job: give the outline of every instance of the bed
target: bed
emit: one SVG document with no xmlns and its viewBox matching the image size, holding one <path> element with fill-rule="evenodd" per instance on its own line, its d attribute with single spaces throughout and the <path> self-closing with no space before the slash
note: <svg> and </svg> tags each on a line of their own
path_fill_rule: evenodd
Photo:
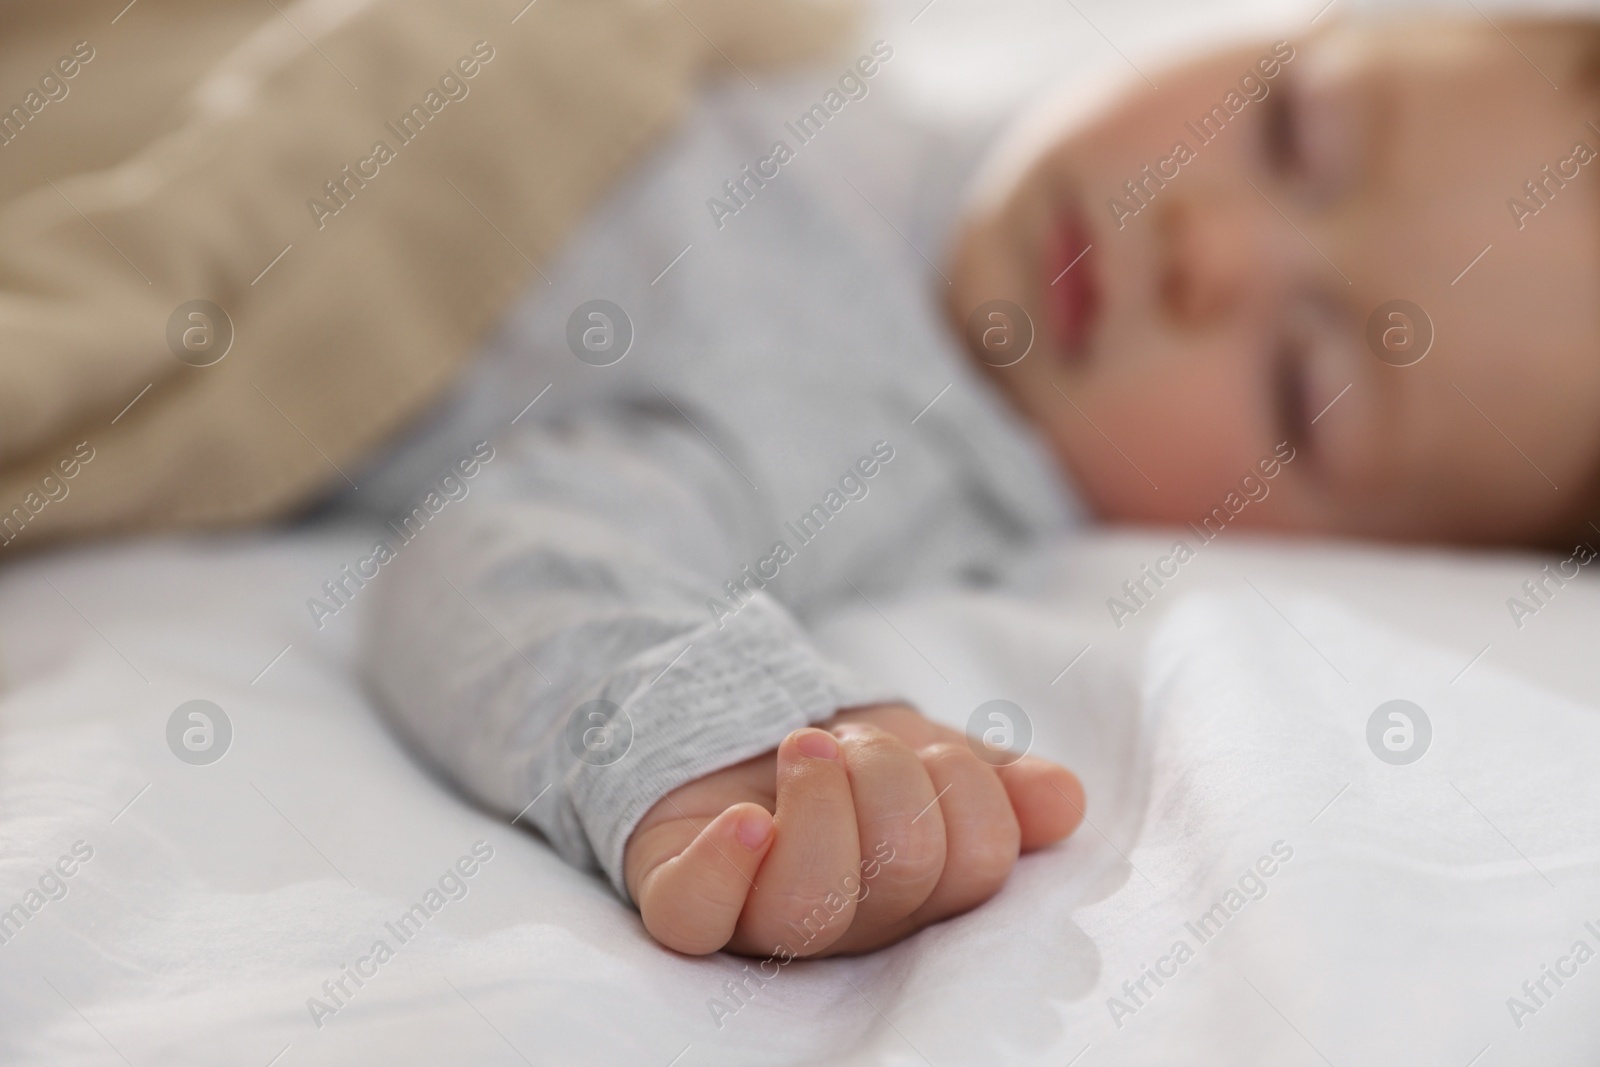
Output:
<svg viewBox="0 0 1600 1067">
<path fill-rule="evenodd" d="M 1104 602 L 1171 542 L 1158 534 L 1098 535 L 1021 562 L 1010 591 L 946 592 L 842 614 L 824 628 L 829 649 L 907 689 L 933 715 L 960 726 L 988 700 L 1009 700 L 1031 722 L 1035 749 L 1077 767 L 1090 794 L 1089 824 L 1064 845 L 1026 859 L 992 904 L 869 958 L 792 965 L 735 995 L 746 960 L 678 958 L 657 948 L 602 882 L 566 867 L 529 833 L 467 805 L 422 771 L 388 735 L 352 674 L 360 601 L 318 632 L 303 601 L 368 534 L 345 529 L 192 541 L 162 540 L 41 557 L 0 577 L 0 636 L 9 687 L 0 709 L 0 907 L 9 908 L 57 874 L 26 922 L 0 927 L 0 1060 L 22 1064 L 673 1063 L 677 1064 L 972 1063 L 1595 1063 L 1600 986 L 1573 946 L 1600 944 L 1600 786 L 1594 778 L 1597 590 L 1584 574 L 1517 626 L 1506 605 L 1544 560 L 1217 540 L 1118 630 Z M 1396 765 L 1367 743 L 1371 713 L 1397 698 L 1421 707 L 1432 728 L 1421 759 Z M 168 723 L 193 700 L 211 704 L 214 762 L 181 758 Z"/>
<path fill-rule="evenodd" d="M 839 613 L 820 633 L 833 654 L 910 694 L 931 716 L 965 728 L 979 708 L 1002 706 L 1032 733 L 1034 750 L 1074 766 L 1089 790 L 1088 823 L 1067 843 L 1026 858 L 994 902 L 870 957 L 773 967 L 730 957 L 682 958 L 659 949 L 601 880 L 567 867 L 517 821 L 479 811 L 425 772 L 386 731 L 353 671 L 364 598 L 318 628 L 305 605 L 327 576 L 371 542 L 371 530 L 315 527 L 224 536 L 156 539 L 35 556 L 0 573 L 0 1061 L 9 1064 L 637 1064 L 648 1065 L 971 1064 L 1593 1064 L 1600 1056 L 1600 785 L 1594 772 L 1600 745 L 1600 592 L 1588 568 L 1555 585 L 1543 557 L 1256 541 L 1229 530 L 1133 603 L 1122 586 L 1170 551 L 1176 533 L 1099 533 L 1041 551 L 986 591 L 942 591 Z M 1064 63 L 1096 78 L 1260 18 L 1307 22 L 1321 4 L 1234 3 L 1201 13 L 1178 5 L 895 0 L 874 16 L 900 48 L 906 102 L 946 113 L 990 109 L 1039 85 Z"/>
</svg>

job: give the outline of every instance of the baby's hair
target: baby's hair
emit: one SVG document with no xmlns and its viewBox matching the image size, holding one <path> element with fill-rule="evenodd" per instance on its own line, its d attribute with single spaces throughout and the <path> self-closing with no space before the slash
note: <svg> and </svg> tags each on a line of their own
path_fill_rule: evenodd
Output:
<svg viewBox="0 0 1600 1067">
<path fill-rule="evenodd" d="M 1566 72 L 1563 87 L 1568 85 L 1600 102 L 1600 17 L 1565 16 L 1543 19 L 1523 17 L 1506 26 L 1512 37 L 1528 37 L 1577 43 L 1576 57 Z M 1562 491 L 1571 494 L 1573 505 L 1561 511 L 1547 529 L 1535 532 L 1529 539 L 1529 547 L 1570 552 L 1579 541 L 1600 545 L 1600 454 L 1595 454 L 1581 484 Z M 1594 422 L 1600 426 L 1600 411 L 1595 411 Z M 1600 131 L 1596 131 L 1596 144 L 1600 147 Z M 1600 352 L 1594 352 L 1593 357 L 1600 360 Z M 1600 243 L 1600 232 L 1593 238 Z M 1590 195 L 1600 196 L 1599 189 Z"/>
<path fill-rule="evenodd" d="M 1579 539 L 1587 542 L 1592 536 L 1600 544 L 1600 456 L 1597 456 L 1580 497 L 1583 503 L 1575 520 L 1570 523 L 1566 543 L 1558 547 L 1570 548 L 1572 540 Z M 1575 20 L 1572 29 L 1582 42 L 1582 57 L 1577 72 L 1581 84 L 1595 99 L 1600 100 L 1600 18 Z M 1596 421 L 1600 421 L 1600 412 L 1595 412 Z M 1594 357 L 1600 360 L 1600 351 Z"/>
</svg>

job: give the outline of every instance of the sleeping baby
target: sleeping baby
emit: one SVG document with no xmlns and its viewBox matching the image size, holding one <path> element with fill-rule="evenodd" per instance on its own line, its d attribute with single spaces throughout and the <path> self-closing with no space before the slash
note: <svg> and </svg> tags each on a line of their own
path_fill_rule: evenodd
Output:
<svg viewBox="0 0 1600 1067">
<path fill-rule="evenodd" d="M 1600 24 L 1474 21 L 1337 22 L 1299 40 L 1257 43 L 1205 57 L 1089 107 L 1078 94 L 1023 115 L 1001 138 L 932 131 L 891 111 L 895 42 L 879 41 L 828 81 L 720 90 L 598 212 L 511 314 L 456 393 L 364 480 L 361 496 L 397 509 L 457 456 L 475 456 L 472 492 L 409 539 L 386 568 L 364 653 L 368 677 L 396 728 L 435 769 L 477 800 L 539 830 L 564 859 L 603 872 L 661 944 L 682 952 L 809 956 L 869 951 L 976 906 L 997 892 L 1021 853 L 1058 843 L 1081 823 L 1086 797 L 1068 769 L 928 721 L 901 696 L 832 662 L 807 636 L 817 619 L 849 606 L 871 612 L 908 590 L 996 581 L 1010 560 L 1091 520 L 1182 525 L 1268 476 L 1272 495 L 1229 515 L 1240 526 L 1408 540 L 1555 545 L 1587 525 L 1600 454 L 1600 201 L 1594 181 Z"/>
</svg>

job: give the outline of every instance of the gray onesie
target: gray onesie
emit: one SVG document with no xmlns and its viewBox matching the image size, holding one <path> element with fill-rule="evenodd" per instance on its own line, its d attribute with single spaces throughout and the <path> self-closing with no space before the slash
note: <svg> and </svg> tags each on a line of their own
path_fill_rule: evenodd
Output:
<svg viewBox="0 0 1600 1067">
<path fill-rule="evenodd" d="M 829 86 L 812 82 L 712 93 L 675 136 L 608 200 L 518 304 L 452 397 L 361 481 L 361 506 L 406 515 L 447 469 L 464 497 L 416 518 L 378 582 L 363 666 L 385 712 L 414 749 L 474 799 L 535 825 L 570 863 L 603 869 L 621 893 L 624 845 L 641 816 L 672 788 L 775 747 L 790 730 L 893 695 L 841 669 L 812 647 L 806 625 L 830 610 L 936 583 L 981 581 L 1012 553 L 1074 523 L 1078 509 L 1038 442 L 970 364 L 940 315 L 942 242 L 974 147 L 895 119 L 884 92 L 851 102 L 822 123 L 795 126 Z"/>
</svg>

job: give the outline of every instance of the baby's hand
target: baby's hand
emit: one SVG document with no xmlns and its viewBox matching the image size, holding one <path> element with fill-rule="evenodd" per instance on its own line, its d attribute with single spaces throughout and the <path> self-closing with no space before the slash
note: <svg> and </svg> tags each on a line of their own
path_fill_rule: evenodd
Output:
<svg viewBox="0 0 1600 1067">
<path fill-rule="evenodd" d="M 959 732 L 929 722 L 908 706 L 888 705 L 841 712 L 825 724 L 791 733 L 776 751 L 698 779 L 661 798 L 635 829 L 626 848 L 624 878 L 651 935 L 681 953 L 704 954 L 720 949 L 760 956 L 788 951 L 797 957 L 861 952 L 887 945 L 925 926 L 975 907 L 1000 889 L 1020 853 L 1061 840 L 1078 827 L 1085 802 L 1081 785 L 1071 772 L 1033 756 L 999 768 L 978 759 Z"/>
</svg>

